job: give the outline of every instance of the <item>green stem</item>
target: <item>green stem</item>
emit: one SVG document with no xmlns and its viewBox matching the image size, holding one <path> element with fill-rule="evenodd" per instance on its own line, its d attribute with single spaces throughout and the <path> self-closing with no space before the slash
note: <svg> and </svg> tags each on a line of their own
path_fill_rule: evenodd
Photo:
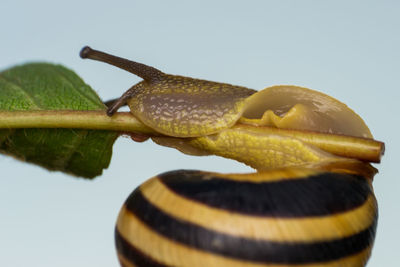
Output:
<svg viewBox="0 0 400 267">
<path fill-rule="evenodd" d="M 126 133 L 131 132 L 155 136 L 161 135 L 143 124 L 129 112 L 119 112 L 110 117 L 106 115 L 106 111 L 87 111 L 65 110 L 46 110 L 44 111 L 0 111 L 0 128 L 70 128 L 117 131 Z M 278 129 L 271 127 L 257 127 L 241 124 L 237 124 L 231 128 L 237 131 L 245 130 L 266 135 L 270 134 L 293 137 L 315 146 L 323 150 L 339 156 L 359 159 L 371 162 L 379 162 L 384 150 L 384 143 L 375 140 L 339 135 L 283 129 Z"/>
<path fill-rule="evenodd" d="M 125 132 L 133 132 L 147 134 L 155 134 L 154 130 L 144 125 L 129 112 L 120 112 L 115 114 L 111 117 L 107 116 L 105 111 L 87 111 L 65 110 L 48 110 L 44 111 L 0 111 L 0 128 L 74 128 L 100 130 L 107 130 Z"/>
</svg>

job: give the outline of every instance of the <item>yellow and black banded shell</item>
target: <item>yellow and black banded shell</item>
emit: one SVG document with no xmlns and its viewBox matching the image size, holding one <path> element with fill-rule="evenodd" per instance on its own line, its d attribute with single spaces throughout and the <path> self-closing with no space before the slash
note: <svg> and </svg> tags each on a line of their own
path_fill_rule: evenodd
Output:
<svg viewBox="0 0 400 267">
<path fill-rule="evenodd" d="M 254 174 L 235 174 L 227 175 L 187 170 L 171 171 L 152 178 L 139 187 L 130 195 L 120 212 L 115 232 L 117 251 L 122 266 L 202 266 L 244 266 L 253 267 L 311 266 L 350 267 L 364 266 L 370 254 L 374 238 L 377 221 L 377 207 L 369 179 L 354 174 L 294 168 L 285 170 L 276 170 Z"/>
</svg>

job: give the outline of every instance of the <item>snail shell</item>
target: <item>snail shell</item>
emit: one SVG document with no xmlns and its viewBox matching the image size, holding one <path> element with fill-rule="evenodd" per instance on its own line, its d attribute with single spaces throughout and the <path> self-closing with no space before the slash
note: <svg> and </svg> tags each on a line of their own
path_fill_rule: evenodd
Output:
<svg viewBox="0 0 400 267">
<path fill-rule="evenodd" d="M 370 184 L 367 179 L 358 175 L 293 168 L 292 169 L 267 171 L 257 174 L 225 175 L 195 171 L 182 170 L 169 172 L 157 176 L 144 183 L 131 194 L 122 208 L 117 223 L 115 234 L 118 255 L 122 266 L 258 266 L 364 266 L 370 254 L 375 234 L 377 218 L 377 206 Z"/>
</svg>

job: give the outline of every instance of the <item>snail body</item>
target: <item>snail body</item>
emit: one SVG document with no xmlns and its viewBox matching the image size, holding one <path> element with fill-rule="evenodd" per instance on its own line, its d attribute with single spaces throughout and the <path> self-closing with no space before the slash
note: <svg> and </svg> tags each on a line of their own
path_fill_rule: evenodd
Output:
<svg viewBox="0 0 400 267">
<path fill-rule="evenodd" d="M 111 116 L 123 105 L 128 104 L 132 114 L 158 134 L 150 137 L 158 144 L 175 148 L 189 155 L 218 155 L 242 162 L 259 171 L 251 174 L 222 174 L 188 170 L 167 172 L 152 178 L 133 191 L 120 211 L 115 232 L 116 246 L 121 266 L 268 266 L 272 267 L 295 266 L 365 266 L 372 249 L 377 221 L 377 206 L 372 187 L 372 178 L 377 171 L 366 162 L 379 162 L 383 151 L 383 143 L 373 140 L 371 133 L 361 118 L 344 104 L 324 94 L 296 86 L 273 86 L 258 92 L 244 87 L 166 74 L 154 68 L 84 47 L 80 57 L 103 61 L 132 72 L 144 79 L 110 104 L 106 113 Z"/>
</svg>

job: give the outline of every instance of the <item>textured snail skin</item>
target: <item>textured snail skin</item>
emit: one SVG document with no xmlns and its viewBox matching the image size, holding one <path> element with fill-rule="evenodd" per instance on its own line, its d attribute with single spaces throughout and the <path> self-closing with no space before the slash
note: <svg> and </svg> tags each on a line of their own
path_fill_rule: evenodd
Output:
<svg viewBox="0 0 400 267">
<path fill-rule="evenodd" d="M 140 83 L 135 86 L 134 95 L 128 101 L 132 113 L 145 124 L 161 133 L 171 136 L 186 137 L 202 136 L 218 132 L 222 129 L 230 127 L 240 118 L 244 104 L 246 98 L 255 93 L 254 90 L 243 87 L 172 75 L 165 75 L 162 80 L 152 83 L 144 82 Z"/>
<path fill-rule="evenodd" d="M 259 172 L 248 174 L 222 174 L 188 170 L 181 170 L 164 173 L 150 179 L 134 190 L 121 208 L 115 231 L 116 246 L 121 266 L 162 266 L 211 267 L 215 266 L 274 267 L 362 267 L 367 263 L 373 245 L 378 217 L 377 206 L 372 187 L 372 179 L 377 170 L 366 162 L 379 162 L 384 147 L 383 143 L 373 140 L 370 131 L 360 117 L 342 103 L 321 93 L 295 86 L 278 86 L 259 92 L 243 87 L 166 74 L 154 68 L 84 47 L 81 57 L 103 61 L 124 69 L 141 77 L 145 80 L 133 86 L 109 106 L 107 114 L 111 116 L 121 105 L 128 104 L 133 114 L 147 126 L 160 134 L 152 137 L 156 143 L 176 148 L 185 153 L 193 155 L 205 155 L 212 154 L 234 159 L 254 167 Z M 291 104 L 280 104 L 280 92 L 290 92 L 286 96 Z M 316 132 L 320 123 L 322 132 Z M 350 130 L 344 125 L 351 125 Z"/>
</svg>

